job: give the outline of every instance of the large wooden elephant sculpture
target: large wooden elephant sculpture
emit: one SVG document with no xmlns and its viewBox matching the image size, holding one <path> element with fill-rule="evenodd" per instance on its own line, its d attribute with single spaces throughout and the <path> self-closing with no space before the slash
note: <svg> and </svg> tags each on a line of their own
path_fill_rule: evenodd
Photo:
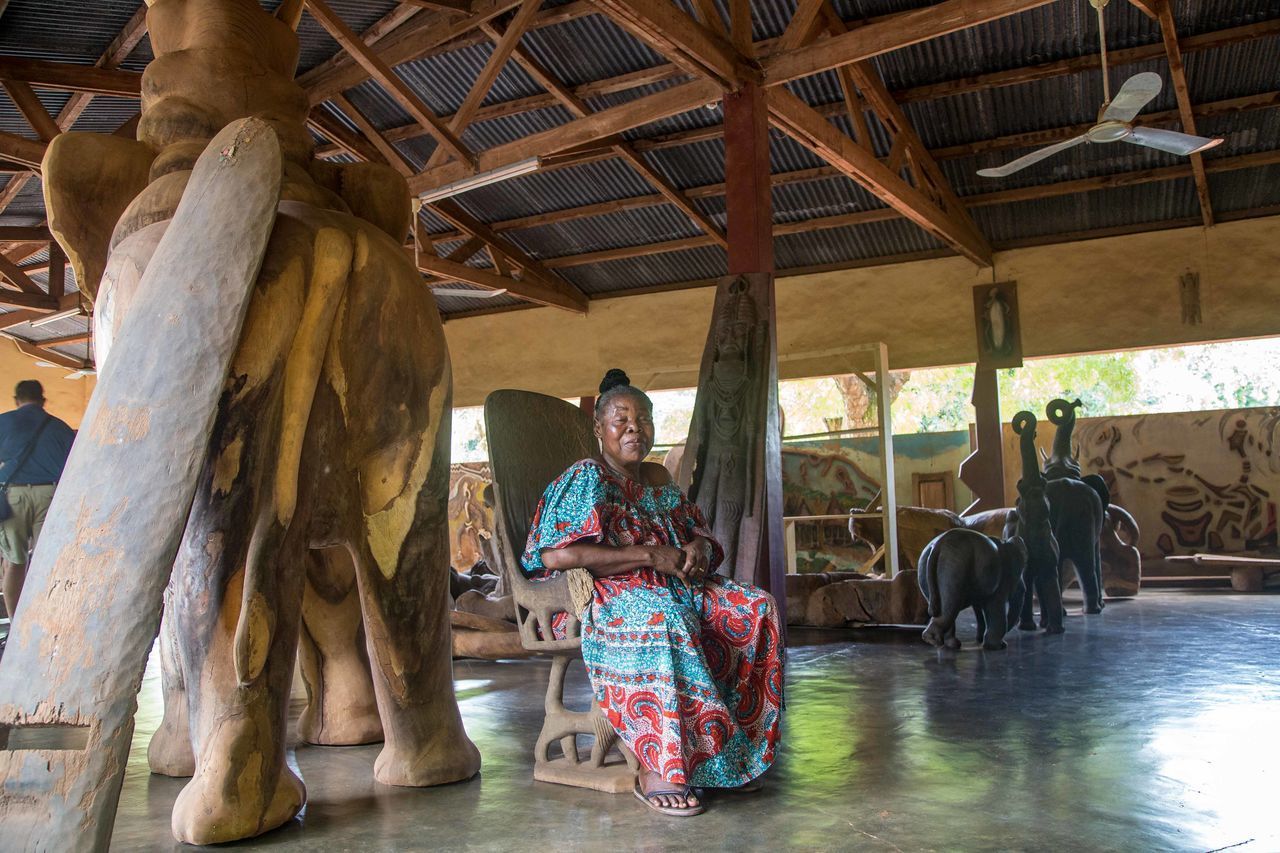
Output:
<svg viewBox="0 0 1280 853">
<path fill-rule="evenodd" d="M 315 160 L 306 123 L 308 99 L 294 81 L 300 1 L 286 0 L 272 17 L 254 0 L 149 0 L 148 27 L 156 57 L 144 72 L 138 141 L 69 132 L 50 144 L 44 172 L 50 227 L 71 258 L 80 285 L 94 300 L 99 360 L 106 361 L 133 294 L 186 189 L 194 162 L 221 128 L 242 117 L 259 117 L 278 137 L 284 161 L 280 201 L 221 401 L 168 593 L 162 646 L 167 710 L 150 754 L 156 770 L 192 777 L 174 805 L 174 836 L 188 843 L 224 842 L 263 833 L 293 818 L 304 804 L 305 788 L 284 760 L 288 701 L 298 642 L 310 700 L 300 726 L 303 737 L 319 743 L 385 742 L 373 774 L 386 784 L 424 786 L 466 779 L 479 769 L 479 754 L 465 734 L 453 692 L 449 640 L 447 506 L 451 370 L 438 312 L 429 291 L 402 248 L 411 217 L 407 186 L 393 170 L 368 164 L 337 166 Z"/>
</svg>

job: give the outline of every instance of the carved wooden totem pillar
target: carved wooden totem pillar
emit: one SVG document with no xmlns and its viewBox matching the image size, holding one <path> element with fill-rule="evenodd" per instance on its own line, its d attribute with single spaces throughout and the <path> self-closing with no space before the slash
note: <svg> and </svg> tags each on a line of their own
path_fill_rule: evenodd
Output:
<svg viewBox="0 0 1280 853">
<path fill-rule="evenodd" d="M 172 569 L 164 651 L 167 714 L 151 753 L 154 770 L 193 775 L 175 803 L 172 826 L 179 841 L 213 844 L 257 835 L 292 819 L 305 802 L 305 788 L 284 760 L 288 699 L 301 633 L 310 704 L 299 726 L 304 737 L 323 744 L 386 740 L 373 772 L 385 784 L 423 786 L 467 779 L 479 769 L 479 754 L 465 734 L 453 692 L 449 635 L 447 504 L 451 375 L 439 314 L 403 246 L 411 216 L 407 185 L 393 170 L 371 164 L 335 165 L 314 159 L 304 92 L 294 83 L 299 0 L 285 0 L 273 17 L 255 0 L 149 0 L 148 27 L 156 57 L 144 72 L 138 141 L 66 132 L 50 144 L 43 170 L 50 225 L 94 303 L 102 379 L 54 505 L 71 521 L 45 533 L 28 584 L 60 594 L 24 596 L 0 682 L 14 687 L 14 669 L 58 654 L 77 665 L 78 681 L 102 679 L 91 705 L 60 683 L 4 691 L 0 722 L 17 727 L 55 713 L 83 728 L 91 748 L 67 758 L 37 797 L 37 765 L 54 767 L 38 752 L 0 754 L 0 814 L 35 816 L 6 826 L 7 846 L 17 849 L 106 849 L 124 764 L 127 748 L 136 686 L 159 619 L 160 597 Z M 135 454 L 136 473 L 116 479 L 97 462 L 118 459 L 125 449 Z M 89 651 L 116 641 L 126 634 L 128 655 Z M 62 595 L 62 576 L 86 578 L 77 595 Z M 100 402 L 105 387 L 121 388 L 123 404 Z M 99 618 L 112 602 L 126 606 L 118 619 Z M 131 371 L 147 381 L 128 397 Z M 225 331 L 226 343 L 208 345 L 214 329 Z M 133 486 L 151 502 L 128 503 Z"/>
<path fill-rule="evenodd" d="M 753 85 L 725 96 L 726 179 L 730 276 L 719 281 L 708 338 L 701 365 L 697 400 L 681 469 L 681 483 L 689 483 L 689 494 L 706 515 L 726 553 L 726 572 L 733 578 L 763 587 L 774 594 L 781 607 L 785 601 L 785 563 L 782 527 L 781 429 L 777 384 L 777 357 L 767 112 L 762 92 Z"/>
</svg>

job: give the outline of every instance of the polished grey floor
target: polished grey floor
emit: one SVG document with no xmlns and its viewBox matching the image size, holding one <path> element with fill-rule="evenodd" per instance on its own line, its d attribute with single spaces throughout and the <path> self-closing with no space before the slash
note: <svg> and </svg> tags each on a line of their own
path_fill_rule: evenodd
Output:
<svg viewBox="0 0 1280 853">
<path fill-rule="evenodd" d="M 468 783 L 423 790 L 388 788 L 371 781 L 377 746 L 333 749 L 298 746 L 295 755 L 311 799 L 300 820 L 235 849 L 354 851 L 467 850 L 862 850 L 915 851 L 1022 850 L 1046 851 L 1280 850 L 1280 596 L 1144 592 L 1138 600 L 1112 603 L 1101 617 L 1073 617 L 1063 638 L 1012 634 L 1007 652 L 981 652 L 969 642 L 960 653 L 938 652 L 922 644 L 917 633 L 891 630 L 793 631 L 788 674 L 788 706 L 780 761 L 763 793 L 720 796 L 700 818 L 670 819 L 650 813 L 630 796 L 612 796 L 532 782 L 530 749 L 538 726 L 547 664 L 457 662 L 457 691 L 468 729 L 485 758 L 481 775 Z M 179 849 L 168 834 L 169 808 L 183 782 L 147 774 L 144 745 L 159 716 L 159 684 L 152 673 L 144 684 L 138 732 L 120 805 L 114 850 Z M 968 616 L 961 639 L 973 632 Z"/>
</svg>

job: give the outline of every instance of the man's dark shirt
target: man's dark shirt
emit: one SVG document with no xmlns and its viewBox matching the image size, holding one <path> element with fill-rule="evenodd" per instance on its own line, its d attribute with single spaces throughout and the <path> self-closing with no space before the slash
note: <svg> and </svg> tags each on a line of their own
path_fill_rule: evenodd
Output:
<svg viewBox="0 0 1280 853">
<path fill-rule="evenodd" d="M 39 427 L 46 417 L 50 418 L 29 458 L 13 480 L 14 484 L 54 483 L 60 479 L 76 433 L 62 420 L 47 414 L 41 406 L 27 403 L 12 411 L 0 413 L 0 482 L 6 481 Z"/>
</svg>

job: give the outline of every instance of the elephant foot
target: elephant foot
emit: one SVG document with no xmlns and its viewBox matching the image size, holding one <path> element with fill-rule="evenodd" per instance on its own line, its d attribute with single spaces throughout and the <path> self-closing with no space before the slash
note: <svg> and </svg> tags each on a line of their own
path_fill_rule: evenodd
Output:
<svg viewBox="0 0 1280 853">
<path fill-rule="evenodd" d="M 1034 620 L 1021 620 L 1018 625 L 1019 630 L 1024 631 L 1037 631 L 1037 626 Z"/>
<path fill-rule="evenodd" d="M 197 845 L 223 843 L 257 836 L 280 826 L 298 814 L 306 800 L 305 786 L 284 761 L 283 749 L 272 740 L 272 727 L 254 725 L 255 709 L 239 708 L 228 712 L 201 745 L 197 771 L 175 800 L 171 823 L 173 835 L 178 841 Z"/>
<path fill-rule="evenodd" d="M 1043 633 L 1050 635 L 1059 635 L 1065 633 L 1065 628 L 1059 624 L 1054 626 L 1046 626 Z"/>
<path fill-rule="evenodd" d="M 231 769 L 221 756 L 219 762 L 224 766 L 217 772 L 205 771 L 193 778 L 180 793 L 174 805 L 171 823 L 172 834 L 178 841 L 195 845 L 219 844 L 257 836 L 283 825 L 299 814 L 306 799 L 305 788 L 302 782 L 287 766 L 283 766 L 272 789 L 268 792 L 260 787 L 261 778 L 253 770 L 260 762 L 251 762 L 236 781 L 228 779 L 222 772 Z"/>
<path fill-rule="evenodd" d="M 478 772 L 481 764 L 480 753 L 459 725 L 455 731 L 445 726 L 443 732 L 429 736 L 415 749 L 406 749 L 389 741 L 375 761 L 374 778 L 382 784 L 409 787 L 426 787 L 468 780 Z"/>
<path fill-rule="evenodd" d="M 1101 613 L 1105 605 L 1100 600 L 1098 602 L 1086 605 L 1085 613 L 1089 615 L 1097 615 Z"/>
<path fill-rule="evenodd" d="M 298 721 L 298 734 L 302 741 L 311 744 L 325 746 L 349 746 L 373 743 L 383 740 L 383 729 L 376 704 L 372 702 L 365 707 L 351 708 L 325 714 L 314 710 L 310 704 L 305 708 Z"/>
<path fill-rule="evenodd" d="M 149 770 L 155 774 L 173 777 L 191 777 L 195 771 L 195 760 L 184 711 L 180 722 L 173 719 L 167 706 L 160 726 L 154 733 L 148 745 L 147 755 Z"/>
<path fill-rule="evenodd" d="M 987 643 L 983 643 L 983 649 L 989 651 L 999 651 L 1007 649 L 1007 642 L 1001 641 L 995 644 Z"/>
<path fill-rule="evenodd" d="M 946 648 L 954 650 L 959 650 L 962 646 L 961 642 L 955 636 L 946 637 L 945 644 Z"/>
<path fill-rule="evenodd" d="M 931 620 L 922 633 L 922 639 L 932 646 L 939 647 L 943 645 L 945 640 L 944 632 L 935 620 Z"/>
</svg>

